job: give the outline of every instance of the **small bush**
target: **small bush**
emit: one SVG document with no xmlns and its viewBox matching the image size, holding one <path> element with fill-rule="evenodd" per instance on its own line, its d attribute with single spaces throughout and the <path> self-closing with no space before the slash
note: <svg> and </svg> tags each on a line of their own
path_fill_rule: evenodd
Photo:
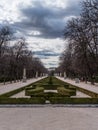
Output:
<svg viewBox="0 0 98 130">
<path fill-rule="evenodd" d="M 58 87 L 57 89 L 58 93 L 63 94 L 61 95 L 65 95 L 69 97 L 70 96 L 72 96 L 76 95 L 76 91 L 75 90 L 67 89 L 63 87 Z"/>
<path fill-rule="evenodd" d="M 34 89 L 30 89 L 32 88 L 25 90 L 25 95 L 28 96 L 32 96 L 34 94 L 43 93 L 44 92 L 44 88 L 42 87 L 37 87 Z"/>
<path fill-rule="evenodd" d="M 72 90 L 76 91 L 77 90 L 76 87 L 72 86 L 69 86 L 69 89 Z"/>
<path fill-rule="evenodd" d="M 68 84 L 64 84 L 64 88 L 67 88 L 65 89 L 69 88 L 69 85 Z"/>
</svg>

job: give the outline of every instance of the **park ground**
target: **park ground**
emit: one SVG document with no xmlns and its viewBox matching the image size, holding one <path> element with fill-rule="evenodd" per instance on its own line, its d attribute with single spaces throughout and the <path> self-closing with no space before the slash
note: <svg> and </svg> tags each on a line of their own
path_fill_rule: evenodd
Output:
<svg viewBox="0 0 98 130">
<path fill-rule="evenodd" d="M 61 106 L 46 105 L 32 106 L 19 106 L 15 105 L 17 106 L 0 106 L 0 130 L 98 130 L 98 107 L 94 106 L 93 107 L 83 106 Z M 5 92 L 5 89 L 8 91 L 12 89 L 13 88 L 14 90 L 17 86 L 21 85 L 21 87 L 25 84 L 25 85 L 30 83 L 32 82 L 32 78 L 31 80 L 28 80 L 27 83 L 23 83 L 22 82 L 10 84 L 6 84 L 4 88 L 4 85 L 1 85 L 1 93 Z M 71 81 L 68 79 L 65 80 L 68 82 L 75 83 L 75 81 Z M 33 82 L 40 79 L 40 78 L 38 79 L 33 79 Z M 97 86 L 93 86 L 92 89 L 97 88 Z M 86 84 L 84 83 L 80 83 L 76 85 Z M 91 86 L 90 84 L 87 84 L 87 88 L 88 86 L 92 87 Z M 64 80 L 66 79 L 62 78 L 60 79 Z M 8 89 L 6 89 L 7 86 Z M 2 89 L 3 87 L 4 89 Z"/>
<path fill-rule="evenodd" d="M 17 107 L 13 108 L 0 108 L 0 130 L 98 130 L 98 108 L 92 108 L 74 107 L 75 108 L 69 107 L 55 107 L 50 106 L 46 107 L 41 107 L 21 108 Z"/>
</svg>

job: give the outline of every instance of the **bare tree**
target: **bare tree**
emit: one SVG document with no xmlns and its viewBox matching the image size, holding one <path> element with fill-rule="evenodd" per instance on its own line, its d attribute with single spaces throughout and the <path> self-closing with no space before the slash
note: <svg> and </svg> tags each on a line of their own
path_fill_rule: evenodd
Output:
<svg viewBox="0 0 98 130">
<path fill-rule="evenodd" d="M 65 34 L 64 32 L 65 39 L 68 39 L 70 49 L 67 47 L 63 53 L 65 53 L 61 56 L 64 57 L 61 59 L 62 63 L 61 65 L 62 67 L 65 66 L 65 70 L 66 68 L 69 73 L 70 71 L 72 76 L 73 74 L 77 76 L 83 77 L 87 80 L 88 77 L 90 79 L 92 84 L 94 83 L 92 79 L 93 79 L 94 76 L 98 74 L 97 72 L 98 70 L 98 4 L 97 0 L 87 0 L 82 3 L 82 12 L 79 18 L 74 18 L 68 22 L 65 29 Z M 70 61 L 70 65 L 69 63 Z"/>
</svg>

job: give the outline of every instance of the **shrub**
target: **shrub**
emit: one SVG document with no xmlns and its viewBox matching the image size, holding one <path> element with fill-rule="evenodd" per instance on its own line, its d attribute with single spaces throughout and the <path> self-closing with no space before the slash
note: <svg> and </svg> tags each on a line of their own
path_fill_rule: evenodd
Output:
<svg viewBox="0 0 98 130">
<path fill-rule="evenodd" d="M 59 87 L 61 85 L 55 84 L 43 84 L 39 86 L 45 87 L 44 88 L 44 89 L 49 90 L 53 89 L 51 90 L 56 90 L 58 86 Z"/>
<path fill-rule="evenodd" d="M 18 89 L 5 93 L 0 95 L 0 99 L 2 97 L 9 97 L 14 95 L 24 90 L 26 88 L 24 87 Z"/>
<path fill-rule="evenodd" d="M 64 84 L 64 88 L 67 88 L 65 89 L 69 88 L 69 85 L 68 84 Z"/>
<path fill-rule="evenodd" d="M 72 96 L 76 95 L 76 91 L 75 90 L 67 89 L 63 87 L 58 87 L 57 89 L 58 93 L 63 94 L 61 95 L 65 95 L 69 97 L 70 96 Z"/>
<path fill-rule="evenodd" d="M 45 103 L 45 99 L 42 97 L 26 98 L 6 98 L 2 97 L 4 98 L 0 98 L 0 104 L 44 104 Z"/>
<path fill-rule="evenodd" d="M 35 86 L 32 85 L 28 87 L 25 87 L 25 90 L 30 90 L 35 89 Z"/>
<path fill-rule="evenodd" d="M 32 88 L 25 90 L 25 95 L 28 96 L 32 96 L 34 94 L 43 93 L 44 92 L 44 88 L 42 87 L 36 87 L 34 90 L 33 88 L 31 89 Z"/>
<path fill-rule="evenodd" d="M 81 92 L 86 94 L 92 97 L 93 98 L 98 98 L 98 93 L 93 92 L 89 90 L 82 88 L 79 87 L 71 84 L 69 82 L 69 88 L 73 89 L 71 88 L 73 88 L 79 91 L 81 91 Z M 66 84 L 67 84 L 67 83 L 66 82 Z"/>
<path fill-rule="evenodd" d="M 47 100 L 48 100 L 52 97 L 67 97 L 64 95 L 62 95 L 58 93 L 52 92 L 44 92 L 46 93 L 36 94 L 32 95 L 32 97 L 43 97 Z"/>
<path fill-rule="evenodd" d="M 66 97 L 68 98 L 62 97 L 51 97 L 50 100 L 51 104 L 98 104 L 98 98 L 70 98 Z"/>
<path fill-rule="evenodd" d="M 69 88 L 71 90 L 77 91 L 75 90 L 77 90 L 76 87 L 70 85 Z"/>
</svg>

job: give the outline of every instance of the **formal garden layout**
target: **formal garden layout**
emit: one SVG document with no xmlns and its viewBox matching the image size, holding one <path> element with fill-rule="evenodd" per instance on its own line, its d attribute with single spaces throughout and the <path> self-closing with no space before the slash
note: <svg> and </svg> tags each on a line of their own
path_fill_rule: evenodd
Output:
<svg viewBox="0 0 98 130">
<path fill-rule="evenodd" d="M 0 104 L 48 104 L 46 103 L 53 104 L 98 104 L 98 94 L 95 93 L 88 90 L 83 89 L 64 82 L 60 80 L 55 77 L 51 76 L 50 76 L 36 82 L 23 87 L 6 93 L 0 95 Z"/>
</svg>

